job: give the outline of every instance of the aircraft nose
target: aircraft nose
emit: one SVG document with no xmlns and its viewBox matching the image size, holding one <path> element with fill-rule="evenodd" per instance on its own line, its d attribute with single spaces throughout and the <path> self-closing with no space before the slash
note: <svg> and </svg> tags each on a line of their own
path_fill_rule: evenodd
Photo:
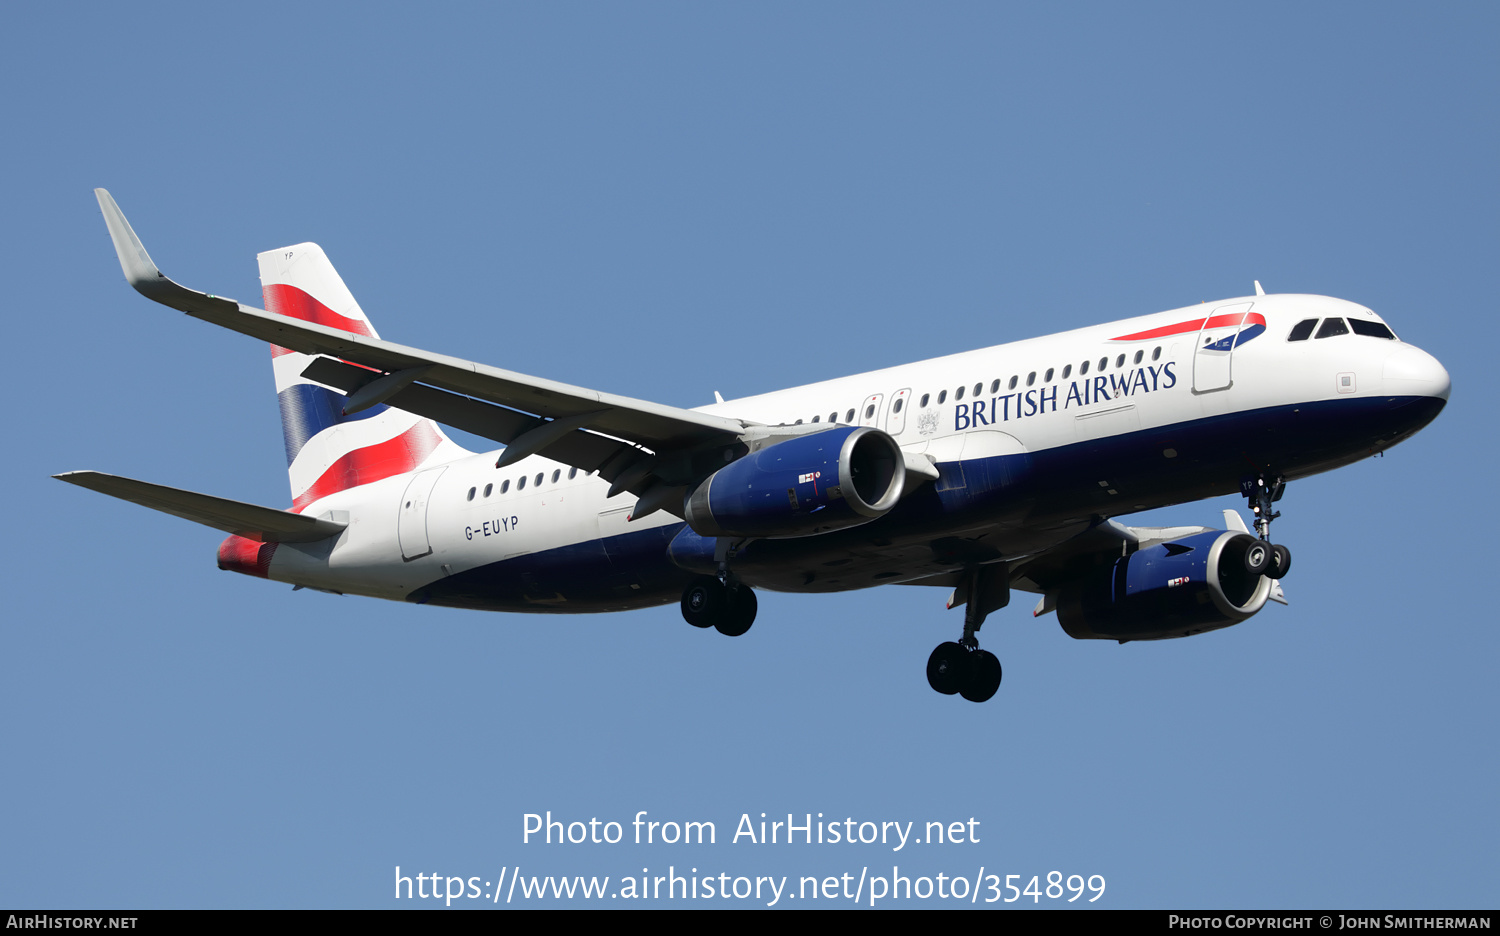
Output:
<svg viewBox="0 0 1500 936">
<path fill-rule="evenodd" d="M 1386 394 L 1391 395 L 1434 397 L 1448 400 L 1452 383 L 1448 372 L 1436 358 L 1416 347 L 1406 346 L 1392 353 L 1384 362 L 1383 373 Z"/>
</svg>

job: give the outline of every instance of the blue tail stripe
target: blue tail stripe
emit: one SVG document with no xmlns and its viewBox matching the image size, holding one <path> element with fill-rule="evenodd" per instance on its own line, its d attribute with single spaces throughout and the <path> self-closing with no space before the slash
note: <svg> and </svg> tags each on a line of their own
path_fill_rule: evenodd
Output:
<svg viewBox="0 0 1500 936">
<path fill-rule="evenodd" d="M 388 407 L 382 404 L 349 416 L 343 415 L 342 408 L 347 398 L 342 394 L 314 384 L 297 384 L 278 394 L 288 467 L 308 440 L 329 427 L 345 422 L 366 419 L 385 411 Z"/>
</svg>

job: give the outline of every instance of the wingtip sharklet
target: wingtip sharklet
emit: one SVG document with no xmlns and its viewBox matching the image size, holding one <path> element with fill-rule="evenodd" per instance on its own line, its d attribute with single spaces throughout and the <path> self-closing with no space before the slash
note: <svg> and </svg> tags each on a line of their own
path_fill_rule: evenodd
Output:
<svg viewBox="0 0 1500 936">
<path fill-rule="evenodd" d="M 131 286 L 144 294 L 150 295 L 148 289 L 164 276 L 152 260 L 110 193 L 105 188 L 96 188 L 94 191 L 126 279 Z"/>
<path fill-rule="evenodd" d="M 202 293 L 180 285 L 165 275 L 153 261 L 116 202 L 105 188 L 95 188 L 95 193 L 125 277 L 129 285 L 144 296 L 167 306 L 191 313 L 211 313 L 237 310 L 239 304 L 233 300 Z"/>
</svg>

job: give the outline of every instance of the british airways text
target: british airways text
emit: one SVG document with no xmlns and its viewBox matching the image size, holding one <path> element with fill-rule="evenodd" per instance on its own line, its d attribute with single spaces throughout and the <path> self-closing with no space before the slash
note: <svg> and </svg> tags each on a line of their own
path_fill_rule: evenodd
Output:
<svg viewBox="0 0 1500 936">
<path fill-rule="evenodd" d="M 1172 369 L 1176 362 L 1168 362 L 1158 366 L 1139 367 L 1129 371 L 1071 381 L 1061 409 L 1112 400 L 1137 394 L 1169 389 L 1176 385 L 1177 378 Z M 956 405 L 954 411 L 955 431 L 1028 417 L 1057 411 L 1061 386 L 1052 386 L 995 396 L 988 401 L 980 400 Z"/>
</svg>

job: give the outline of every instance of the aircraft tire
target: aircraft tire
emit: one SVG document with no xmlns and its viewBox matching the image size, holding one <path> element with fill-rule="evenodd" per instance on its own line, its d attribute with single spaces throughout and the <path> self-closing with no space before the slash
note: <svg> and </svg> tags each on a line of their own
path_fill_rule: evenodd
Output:
<svg viewBox="0 0 1500 936">
<path fill-rule="evenodd" d="M 950 641 L 938 645 L 930 656 L 927 665 L 927 678 L 932 689 L 944 695 L 952 695 L 958 693 L 965 682 L 969 666 L 970 652 L 960 644 Z"/>
<path fill-rule="evenodd" d="M 753 590 L 747 586 L 741 585 L 732 592 L 733 598 L 727 605 L 714 626 L 721 634 L 731 637 L 741 636 L 749 630 L 755 619 L 758 608 L 758 600 Z"/>
<path fill-rule="evenodd" d="M 1256 540 L 1246 550 L 1244 560 L 1246 570 L 1253 575 L 1265 575 L 1272 568 L 1274 561 L 1273 545 L 1262 540 Z"/>
<path fill-rule="evenodd" d="M 1265 574 L 1270 578 L 1279 579 L 1285 576 L 1290 568 L 1291 558 L 1289 548 L 1278 544 L 1273 546 L 1273 560 L 1270 567 Z"/>
<path fill-rule="evenodd" d="M 1002 680 L 1002 667 L 997 657 L 988 651 L 978 650 L 971 654 L 967 677 L 959 691 L 966 700 L 977 703 L 987 701 L 997 692 Z"/>
<path fill-rule="evenodd" d="M 698 576 L 684 590 L 681 600 L 681 612 L 686 622 L 695 627 L 704 629 L 715 626 L 718 620 L 722 618 L 727 605 L 727 593 L 724 585 L 712 576 Z"/>
</svg>

